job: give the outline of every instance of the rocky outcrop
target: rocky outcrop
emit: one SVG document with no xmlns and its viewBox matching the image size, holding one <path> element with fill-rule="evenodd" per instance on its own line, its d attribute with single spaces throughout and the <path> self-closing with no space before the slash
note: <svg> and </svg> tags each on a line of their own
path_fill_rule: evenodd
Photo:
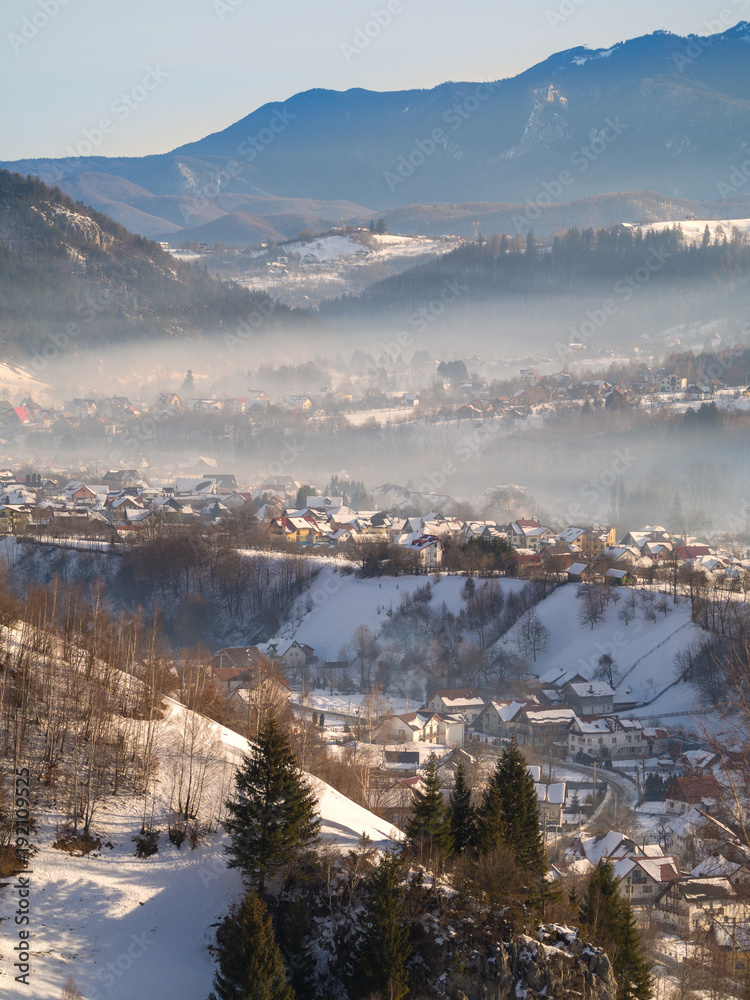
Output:
<svg viewBox="0 0 750 1000">
<path fill-rule="evenodd" d="M 576 929 L 555 925 L 546 925 L 539 929 L 539 940 L 524 935 L 506 943 L 499 943 L 492 954 L 474 954 L 470 962 L 446 977 L 446 996 L 451 1000 L 534 1000 L 540 996 L 551 1000 L 615 1000 L 616 983 L 608 957 L 604 952 L 580 941 Z"/>
</svg>

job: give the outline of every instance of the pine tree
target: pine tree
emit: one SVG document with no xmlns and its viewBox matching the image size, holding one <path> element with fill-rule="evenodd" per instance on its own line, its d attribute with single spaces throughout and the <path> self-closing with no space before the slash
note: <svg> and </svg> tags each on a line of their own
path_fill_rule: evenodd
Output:
<svg viewBox="0 0 750 1000">
<path fill-rule="evenodd" d="M 652 996 L 650 964 L 642 955 L 640 936 L 631 904 L 626 900 L 622 900 L 623 911 L 620 926 L 619 954 L 617 965 L 614 970 L 618 985 L 617 1000 L 648 1000 Z"/>
<path fill-rule="evenodd" d="M 476 812 L 471 802 L 471 789 L 467 781 L 465 769 L 462 761 L 459 761 L 455 773 L 455 784 L 449 799 L 449 822 L 452 841 L 452 850 L 454 854 L 461 854 L 475 845 L 477 836 Z"/>
<path fill-rule="evenodd" d="M 296 1000 L 314 1000 L 316 993 L 316 974 L 315 961 L 309 937 L 310 916 L 305 901 L 298 897 L 290 904 L 280 929 L 279 938 L 289 973 L 290 984 L 293 988 Z"/>
<path fill-rule="evenodd" d="M 218 960 L 219 968 L 215 973 L 213 983 L 214 989 L 208 1000 L 294 1000 L 294 990 L 287 984 L 282 956 L 276 942 L 271 919 L 258 895 L 252 892 L 245 896 L 240 905 L 234 908 L 224 920 L 217 931 Z"/>
<path fill-rule="evenodd" d="M 401 1000 L 409 993 L 409 978 L 407 965 L 411 952 L 410 935 L 403 894 L 404 864 L 400 857 L 386 851 L 367 881 L 368 901 L 363 919 L 364 933 L 353 953 L 349 979 L 349 993 L 352 998 L 369 998 L 375 994 L 391 1000 Z"/>
<path fill-rule="evenodd" d="M 652 994 L 650 983 L 650 965 L 642 956 L 639 936 L 631 904 L 621 896 L 613 863 L 605 858 L 600 861 L 590 878 L 586 898 L 581 910 L 582 921 L 593 944 L 603 949 L 609 956 L 618 985 L 617 1000 L 648 1000 Z"/>
<path fill-rule="evenodd" d="M 410 847 L 421 859 L 426 851 L 429 859 L 435 855 L 448 854 L 451 850 L 451 840 L 449 816 L 441 791 L 441 784 L 437 772 L 437 758 L 433 752 L 428 761 L 424 777 L 425 791 L 416 793 L 412 814 L 407 824 L 406 833 Z"/>
<path fill-rule="evenodd" d="M 508 847 L 513 853 L 517 863 L 523 869 L 543 879 L 548 868 L 541 829 L 538 803 L 534 781 L 514 739 L 500 757 L 484 794 L 478 817 L 482 850 L 491 850 L 501 845 Z"/>
<path fill-rule="evenodd" d="M 230 816 L 224 825 L 232 840 L 226 851 L 231 857 L 227 867 L 240 868 L 245 886 L 263 891 L 266 878 L 286 869 L 300 852 L 312 846 L 318 838 L 320 824 L 315 796 L 300 773 L 288 738 L 272 715 L 258 733 L 257 742 L 235 773 L 239 800 L 226 802 Z"/>
</svg>

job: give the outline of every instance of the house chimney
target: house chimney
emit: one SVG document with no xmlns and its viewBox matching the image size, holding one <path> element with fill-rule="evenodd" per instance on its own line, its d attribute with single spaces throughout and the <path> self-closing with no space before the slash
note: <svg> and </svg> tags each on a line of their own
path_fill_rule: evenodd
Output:
<svg viewBox="0 0 750 1000">
<path fill-rule="evenodd" d="M 589 693 L 593 693 L 593 685 L 590 685 L 589 692 Z"/>
</svg>

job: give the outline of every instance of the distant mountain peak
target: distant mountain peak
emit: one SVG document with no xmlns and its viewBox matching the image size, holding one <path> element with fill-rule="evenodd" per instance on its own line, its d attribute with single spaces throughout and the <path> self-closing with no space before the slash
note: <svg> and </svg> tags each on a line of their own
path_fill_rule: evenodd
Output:
<svg viewBox="0 0 750 1000">
<path fill-rule="evenodd" d="M 745 174 L 732 174 L 747 158 L 745 137 L 750 133 L 749 24 L 746 20 L 725 28 L 708 20 L 705 35 L 679 36 L 665 29 L 605 47 L 573 47 L 554 54 L 515 77 L 489 82 L 450 81 L 429 89 L 377 92 L 360 88 L 338 91 L 318 87 L 261 107 L 223 129 L 160 156 L 111 159 L 96 156 L 73 163 L 57 160 L 23 161 L 5 166 L 40 176 L 153 237 L 203 226 L 232 215 L 234 238 L 252 243 L 261 226 L 256 220 L 274 215 L 276 238 L 295 235 L 294 226 L 315 229 L 404 206 L 476 202 L 518 204 L 529 216 L 550 202 L 577 201 L 619 191 L 657 190 L 668 196 L 707 201 L 744 193 Z M 622 122 L 610 143 L 600 144 L 610 122 Z M 288 220 L 280 203 L 295 205 Z M 114 179 L 109 191 L 101 180 L 106 174 Z"/>
</svg>

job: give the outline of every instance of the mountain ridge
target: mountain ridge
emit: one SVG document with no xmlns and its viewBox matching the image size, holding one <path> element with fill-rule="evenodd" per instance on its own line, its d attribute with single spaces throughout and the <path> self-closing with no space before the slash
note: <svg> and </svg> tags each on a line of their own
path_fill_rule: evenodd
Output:
<svg viewBox="0 0 750 1000">
<path fill-rule="evenodd" d="M 281 215 L 273 199 L 305 201 L 303 227 L 321 230 L 345 220 L 358 222 L 411 204 L 518 203 L 547 201 L 547 188 L 568 172 L 573 177 L 552 200 L 563 203 L 624 191 L 651 189 L 667 197 L 706 201 L 743 193 L 743 182 L 727 187 L 729 177 L 748 158 L 744 137 L 750 129 L 750 24 L 743 22 L 711 36 L 682 36 L 662 31 L 617 43 L 608 49 L 576 47 L 557 52 L 518 75 L 493 81 L 445 82 L 435 87 L 396 91 L 311 89 L 264 105 L 230 125 L 165 153 L 139 157 L 22 160 L 0 165 L 38 175 L 119 218 L 126 218 L 159 237 L 214 221 L 219 215 L 241 213 L 254 217 L 244 233 L 249 243 L 262 215 Z M 118 179 L 115 198 L 102 195 L 102 175 Z M 601 137 L 613 120 L 624 127 L 603 147 Z M 589 159 L 585 169 L 574 166 L 581 154 Z M 276 228 L 277 234 L 289 238 L 294 232 Z M 736 178 L 746 182 L 750 166 Z"/>
</svg>

